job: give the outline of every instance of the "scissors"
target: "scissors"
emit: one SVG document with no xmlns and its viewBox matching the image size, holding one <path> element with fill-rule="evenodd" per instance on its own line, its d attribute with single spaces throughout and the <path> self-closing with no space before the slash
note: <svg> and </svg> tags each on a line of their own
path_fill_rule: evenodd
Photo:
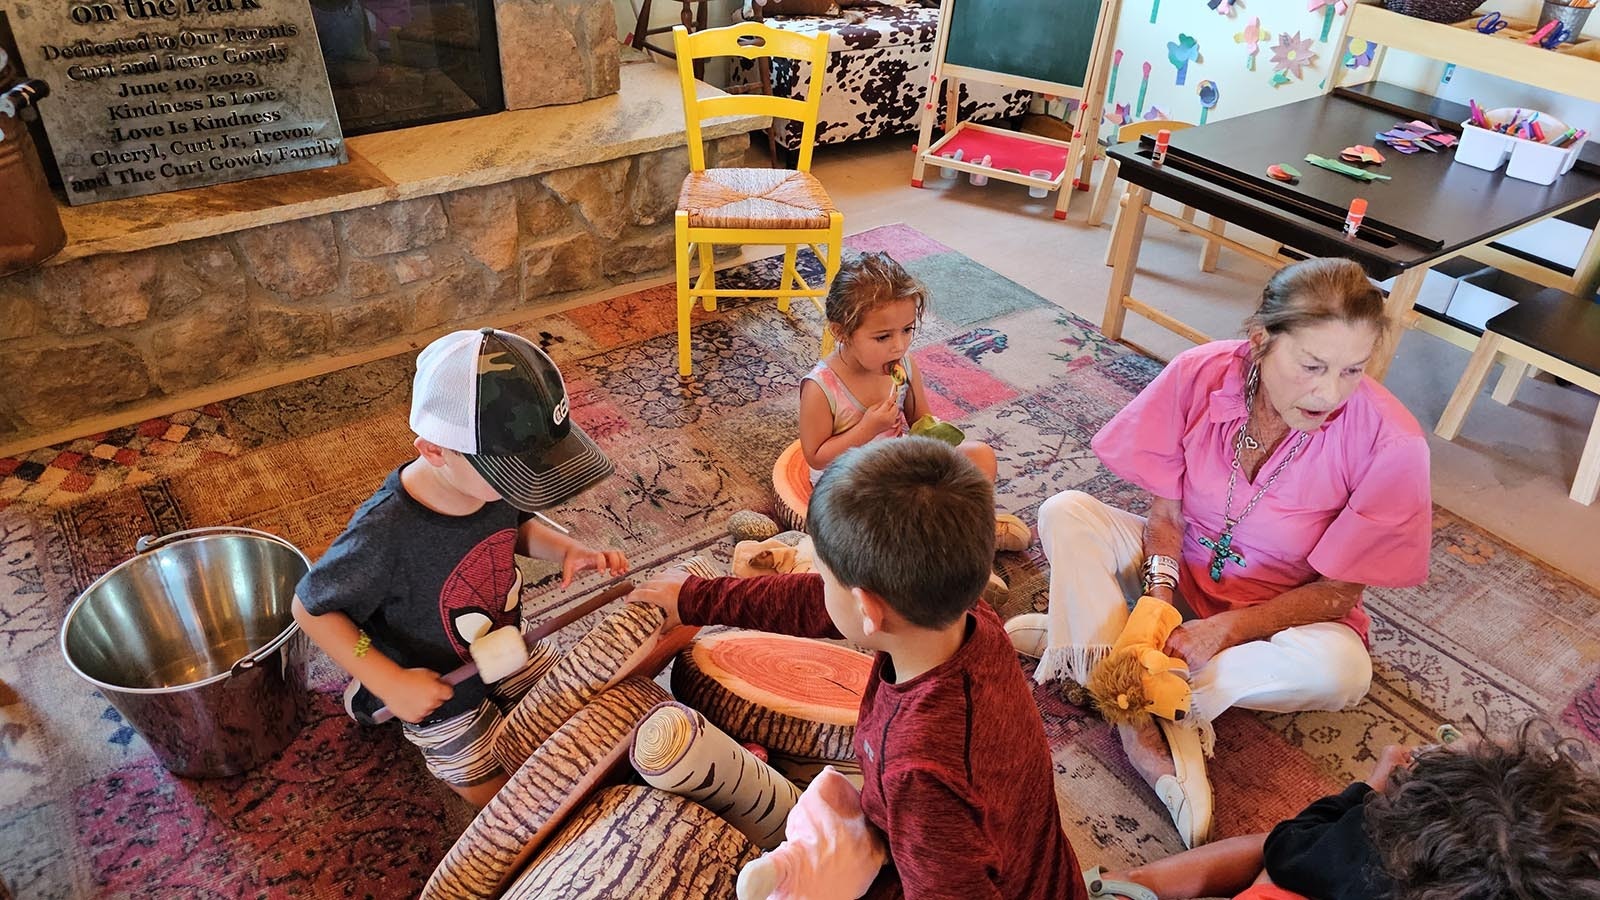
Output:
<svg viewBox="0 0 1600 900">
<path fill-rule="evenodd" d="M 1484 34 L 1492 35 L 1508 27 L 1509 22 L 1503 18 L 1497 10 L 1479 18 L 1475 26 L 1476 30 Z"/>
<path fill-rule="evenodd" d="M 1538 43 L 1543 49 L 1552 50 L 1558 47 L 1572 36 L 1571 32 L 1565 25 L 1557 24 L 1555 28 Z"/>
</svg>

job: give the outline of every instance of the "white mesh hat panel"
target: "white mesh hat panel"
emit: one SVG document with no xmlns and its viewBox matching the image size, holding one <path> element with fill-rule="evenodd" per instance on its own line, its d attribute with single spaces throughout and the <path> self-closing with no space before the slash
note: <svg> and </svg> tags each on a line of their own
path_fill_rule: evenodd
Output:
<svg viewBox="0 0 1600 900">
<path fill-rule="evenodd" d="M 476 424 L 478 356 L 483 337 L 481 331 L 463 330 L 442 337 L 429 344 L 418 357 L 410 416 L 410 427 L 415 434 L 444 448 L 470 454 L 478 452 Z"/>
</svg>

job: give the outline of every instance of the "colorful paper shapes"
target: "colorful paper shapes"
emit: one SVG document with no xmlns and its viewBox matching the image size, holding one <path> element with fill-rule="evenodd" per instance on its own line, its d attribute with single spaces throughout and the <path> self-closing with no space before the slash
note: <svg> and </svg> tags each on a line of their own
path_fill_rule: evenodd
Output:
<svg viewBox="0 0 1600 900">
<path fill-rule="evenodd" d="M 1271 60 L 1275 71 L 1291 73 L 1294 79 L 1303 79 L 1306 67 L 1314 67 L 1318 54 L 1312 51 L 1314 40 L 1302 38 L 1298 30 L 1292 37 L 1287 33 L 1280 33 L 1278 42 L 1272 49 Z M 1280 83 L 1274 80 L 1274 84 Z"/>
<path fill-rule="evenodd" d="M 1384 163 L 1385 159 L 1381 153 L 1372 147 L 1364 145 L 1354 145 L 1341 150 L 1340 157 L 1347 162 L 1380 165 Z"/>
<path fill-rule="evenodd" d="M 1199 84 L 1197 90 L 1202 109 L 1199 124 L 1206 124 L 1208 112 L 1216 106 L 1219 98 L 1219 94 L 1216 82 L 1209 80 L 1202 80 Z"/>
<path fill-rule="evenodd" d="M 1305 161 L 1315 166 L 1331 171 L 1362 181 L 1386 181 L 1391 180 L 1390 176 L 1380 175 L 1348 164 L 1337 160 L 1328 159 L 1315 154 L 1307 154 Z"/>
<path fill-rule="evenodd" d="M 1142 118 L 1147 121 L 1151 121 L 1164 120 L 1170 118 L 1164 110 L 1157 106 L 1151 105 Z"/>
<path fill-rule="evenodd" d="M 1324 42 L 1328 41 L 1330 36 L 1332 23 L 1336 13 L 1343 16 L 1348 10 L 1349 6 L 1348 0 L 1309 0 L 1308 10 L 1314 12 L 1321 8 L 1325 9 L 1324 20 L 1320 40 Z"/>
<path fill-rule="evenodd" d="M 1246 69 L 1254 72 L 1256 59 L 1262 41 L 1270 37 L 1270 33 L 1262 28 L 1259 17 L 1253 17 L 1243 30 L 1234 36 L 1235 42 L 1247 45 L 1249 50 L 1246 59 Z"/>
<path fill-rule="evenodd" d="M 1352 38 L 1348 43 L 1344 65 L 1348 68 L 1354 70 L 1372 66 L 1378 46 L 1377 42 L 1367 41 L 1358 38 Z M 1358 44 L 1365 45 L 1359 53 L 1355 49 Z"/>
<path fill-rule="evenodd" d="M 1292 166 L 1285 164 L 1276 164 L 1268 167 L 1267 173 L 1270 178 L 1293 185 L 1298 183 L 1301 173 Z"/>
<path fill-rule="evenodd" d="M 1231 17 L 1236 6 L 1240 4 L 1239 0 L 1208 0 L 1208 7 L 1219 14 L 1224 16 Z"/>
<path fill-rule="evenodd" d="M 1135 108 L 1135 115 L 1142 115 L 1144 111 L 1146 94 L 1152 70 L 1152 64 L 1147 61 L 1142 64 L 1142 78 Z"/>
<path fill-rule="evenodd" d="M 1152 6 L 1149 20 L 1151 24 L 1156 24 L 1159 12 L 1160 0 L 1152 0 Z"/>
<path fill-rule="evenodd" d="M 1418 120 L 1406 123 L 1398 123 L 1394 128 L 1376 135 L 1376 139 L 1405 154 L 1410 154 L 1425 150 L 1438 153 L 1438 147 L 1450 147 L 1456 143 L 1456 136 L 1441 132 L 1429 124 Z"/>
<path fill-rule="evenodd" d="M 1293 82 L 1286 71 L 1279 71 L 1274 73 L 1271 79 L 1271 84 L 1275 87 L 1280 87 Z"/>
<path fill-rule="evenodd" d="M 1106 115 L 1104 119 L 1119 128 L 1133 121 L 1133 118 L 1129 104 L 1121 104 L 1119 103 L 1112 106 L 1110 111 Z"/>
<path fill-rule="evenodd" d="M 1198 61 L 1200 57 L 1199 47 L 1195 38 L 1189 35 L 1180 33 L 1176 42 L 1168 42 L 1167 46 L 1169 62 L 1176 67 L 1176 85 L 1185 85 L 1188 65 L 1192 62 Z"/>
</svg>

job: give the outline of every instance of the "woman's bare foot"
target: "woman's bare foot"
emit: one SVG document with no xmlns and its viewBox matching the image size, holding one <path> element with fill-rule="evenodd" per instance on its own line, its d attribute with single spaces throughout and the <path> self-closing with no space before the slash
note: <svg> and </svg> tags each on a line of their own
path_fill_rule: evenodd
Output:
<svg viewBox="0 0 1600 900">
<path fill-rule="evenodd" d="M 1130 762 L 1148 784 L 1154 787 L 1159 778 L 1177 774 L 1171 751 L 1164 735 L 1153 719 L 1147 719 L 1142 725 L 1134 726 L 1125 725 L 1118 728 L 1123 747 Z"/>
</svg>

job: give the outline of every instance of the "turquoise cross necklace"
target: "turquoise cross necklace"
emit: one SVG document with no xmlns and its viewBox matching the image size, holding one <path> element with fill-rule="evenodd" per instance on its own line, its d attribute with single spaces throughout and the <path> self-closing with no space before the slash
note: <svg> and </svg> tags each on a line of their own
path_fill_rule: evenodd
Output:
<svg viewBox="0 0 1600 900">
<path fill-rule="evenodd" d="M 1235 437 L 1233 457 L 1224 510 L 1224 528 L 1214 540 L 1203 535 L 1197 541 L 1213 553 L 1209 573 L 1213 582 L 1221 582 L 1225 564 L 1231 562 L 1243 568 L 1247 565 L 1245 558 L 1233 547 L 1234 529 L 1254 508 L 1297 454 L 1310 434 L 1306 432 L 1299 432 L 1285 457 L 1237 516 L 1232 514 L 1233 498 L 1237 478 L 1242 468 L 1242 453 L 1246 448 L 1253 451 L 1261 449 L 1261 444 L 1247 433 L 1254 409 L 1254 402 L 1259 385 L 1259 367 L 1253 364 L 1249 374 L 1245 402 L 1248 416 Z"/>
</svg>

